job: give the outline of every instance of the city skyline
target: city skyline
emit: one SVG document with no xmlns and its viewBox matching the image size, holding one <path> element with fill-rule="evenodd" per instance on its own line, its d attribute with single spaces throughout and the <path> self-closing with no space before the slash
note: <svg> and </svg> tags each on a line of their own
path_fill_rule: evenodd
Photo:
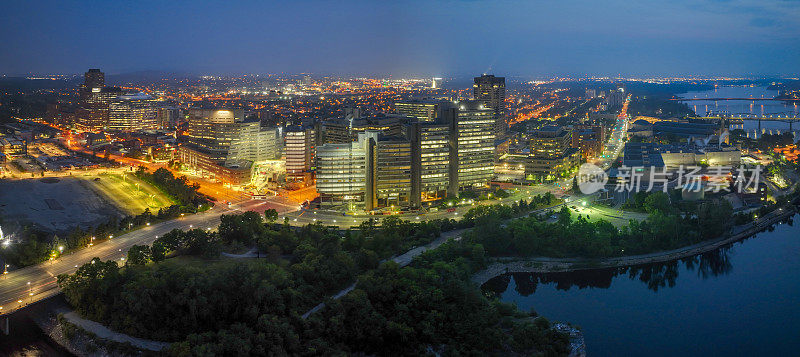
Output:
<svg viewBox="0 0 800 357">
<path fill-rule="evenodd" d="M 103 68 L 112 74 L 147 70 L 221 74 L 260 73 L 309 73 L 351 75 L 456 76 L 493 72 L 513 76 L 595 75 L 599 76 L 676 75 L 797 75 L 796 58 L 800 51 L 800 3 L 788 1 L 757 2 L 748 0 L 625 4 L 619 0 L 600 3 L 542 3 L 466 1 L 404 2 L 393 4 L 356 2 L 332 3 L 311 1 L 288 4 L 235 3 L 226 5 L 210 3 L 192 7 L 146 2 L 105 4 L 41 2 L 9 4 L 9 8 L 0 18 L 4 28 L 0 37 L 10 50 L 0 54 L 0 67 L 5 75 L 52 73 L 80 73 L 86 66 Z"/>
<path fill-rule="evenodd" d="M 800 0 L 549 1 L 541 0 L 323 1 L 32 1 L 8 3 L 0 18 L 0 178 L 0 356 L 143 356 L 457 356 L 784 356 L 800 351 L 800 280 L 794 278 L 800 260 L 800 190 Z"/>
</svg>

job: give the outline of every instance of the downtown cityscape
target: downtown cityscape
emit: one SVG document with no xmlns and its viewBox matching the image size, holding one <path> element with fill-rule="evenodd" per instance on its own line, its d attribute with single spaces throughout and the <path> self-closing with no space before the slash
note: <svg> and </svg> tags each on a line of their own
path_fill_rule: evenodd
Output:
<svg viewBox="0 0 800 357">
<path fill-rule="evenodd" d="M 800 202 L 800 4 L 787 1 L 728 0 L 679 3 L 454 1 L 380 3 L 305 1 L 294 3 L 110 3 L 34 1 L 10 5 L 0 26 L 6 49 L 0 58 L 0 356 L 13 356 L 446 356 L 469 355 L 514 356 L 784 356 L 800 352 L 800 278 L 800 229 L 793 225 Z"/>
</svg>

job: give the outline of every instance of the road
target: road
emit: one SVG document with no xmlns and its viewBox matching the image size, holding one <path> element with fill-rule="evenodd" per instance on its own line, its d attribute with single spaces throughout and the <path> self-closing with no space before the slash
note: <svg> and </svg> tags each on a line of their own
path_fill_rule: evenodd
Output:
<svg viewBox="0 0 800 357">
<path fill-rule="evenodd" d="M 133 245 L 150 245 L 157 237 L 175 229 L 215 229 L 219 223 L 219 217 L 223 214 L 240 213 L 246 211 L 260 212 L 272 208 L 278 210 L 280 219 L 289 216 L 291 225 L 303 225 L 314 223 L 337 225 L 343 228 L 355 226 L 370 218 L 379 218 L 384 216 L 344 216 L 340 213 L 329 211 L 312 211 L 300 210 L 300 206 L 287 198 L 279 197 L 272 197 L 265 200 L 242 200 L 230 205 L 219 203 L 209 211 L 147 226 L 96 244 L 89 248 L 79 250 L 62 256 L 55 260 L 24 268 L 10 271 L 0 279 L 0 314 L 11 312 L 26 305 L 58 293 L 56 278 L 59 274 L 73 273 L 78 267 L 96 257 L 102 260 L 117 260 L 121 266 L 128 251 Z M 402 219 L 413 220 L 421 220 L 450 217 L 457 219 L 474 206 L 468 203 L 454 208 L 454 212 L 441 211 L 428 213 L 424 215 L 410 214 L 399 215 Z M 490 200 L 477 202 L 474 204 L 491 204 L 500 203 L 509 204 L 520 199 L 545 192 L 548 188 L 523 186 L 515 189 L 509 197 L 501 200 Z M 403 260 L 402 256 L 397 258 Z"/>
<path fill-rule="evenodd" d="M 61 274 L 72 273 L 81 265 L 96 257 L 102 260 L 116 260 L 122 265 L 129 248 L 134 245 L 150 245 L 157 237 L 175 229 L 216 228 L 219 223 L 219 217 L 223 214 L 237 213 L 249 210 L 260 211 L 270 208 L 274 208 L 280 212 L 286 211 L 289 206 L 279 201 L 261 201 L 247 200 L 230 206 L 219 204 L 215 207 L 205 212 L 147 226 L 105 241 L 88 248 L 82 249 L 63 256 L 55 260 L 16 270 L 10 271 L 0 279 L 0 314 L 7 313 L 31 303 L 52 296 L 58 292 L 56 277 Z"/>
<path fill-rule="evenodd" d="M 446 218 L 458 219 L 476 205 L 503 204 L 509 205 L 522 199 L 530 200 L 533 196 L 543 194 L 548 191 L 560 198 L 564 192 L 550 185 L 524 186 L 516 185 L 512 189 L 506 190 L 510 195 L 506 198 L 470 202 L 464 201 L 452 207 L 453 211 L 441 210 L 429 212 L 423 214 L 413 213 L 396 214 L 392 216 L 411 221 L 422 221 Z M 299 210 L 300 206 L 296 205 L 297 210 L 280 215 L 278 221 L 283 221 L 284 217 L 288 217 L 291 225 L 304 225 L 317 223 L 336 226 L 345 229 L 359 226 L 362 222 L 372 219 L 381 220 L 389 215 L 346 215 L 342 212 L 333 210 Z"/>
</svg>

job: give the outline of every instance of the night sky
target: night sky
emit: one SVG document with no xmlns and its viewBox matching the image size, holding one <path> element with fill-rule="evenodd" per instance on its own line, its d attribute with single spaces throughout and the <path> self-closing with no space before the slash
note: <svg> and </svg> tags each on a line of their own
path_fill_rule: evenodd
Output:
<svg viewBox="0 0 800 357">
<path fill-rule="evenodd" d="M 595 75 L 746 75 L 753 74 L 796 75 L 800 70 L 800 0 L 755 0 L 651 1 L 645 0 L 559 1 L 286 1 L 265 3 L 254 1 L 208 2 L 193 1 L 60 1 L 4 1 L 0 13 L 0 73 L 8 75 L 58 73 L 80 73 L 93 66 L 110 73 L 153 70 L 214 74 L 304 72 L 348 75 L 455 76 L 492 72 L 510 76 Z"/>
</svg>

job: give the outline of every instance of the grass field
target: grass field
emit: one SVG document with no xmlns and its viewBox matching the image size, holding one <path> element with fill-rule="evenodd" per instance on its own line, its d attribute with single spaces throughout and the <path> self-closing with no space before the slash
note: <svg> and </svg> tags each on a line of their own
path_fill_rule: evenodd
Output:
<svg viewBox="0 0 800 357">
<path fill-rule="evenodd" d="M 171 198 L 164 194 L 156 188 L 130 174 L 105 173 L 105 174 L 87 176 L 83 177 L 90 185 L 98 191 L 106 198 L 118 207 L 129 214 L 141 214 L 146 208 L 150 208 L 151 212 L 156 213 L 160 208 L 169 206 L 176 203 Z M 94 179 L 99 177 L 99 181 Z"/>
</svg>

